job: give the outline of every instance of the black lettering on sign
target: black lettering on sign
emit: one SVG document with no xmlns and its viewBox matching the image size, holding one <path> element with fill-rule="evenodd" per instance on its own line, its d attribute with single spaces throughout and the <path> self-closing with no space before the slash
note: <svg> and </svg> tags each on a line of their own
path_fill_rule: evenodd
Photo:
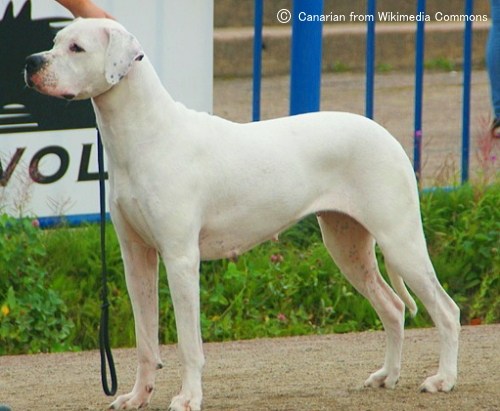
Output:
<svg viewBox="0 0 500 411">
<path fill-rule="evenodd" d="M 5 187 L 9 181 L 16 167 L 19 162 L 21 157 L 26 149 L 27 148 L 17 148 L 17 149 L 6 169 L 4 173 L 1 162 L 0 160 L 0 186 Z"/>
<path fill-rule="evenodd" d="M 99 173 L 95 172 L 89 172 L 88 169 L 89 169 L 90 157 L 93 144 L 83 144 L 79 172 L 78 177 L 78 181 L 90 181 L 99 180 Z M 108 179 L 108 174 L 109 173 L 105 172 L 105 179 Z"/>
<path fill-rule="evenodd" d="M 49 184 L 54 182 L 58 180 L 63 177 L 67 170 L 69 166 L 69 155 L 67 151 L 63 148 L 58 146 L 50 146 L 42 149 L 37 152 L 33 157 L 30 163 L 29 169 L 29 173 L 32 179 L 36 182 L 40 184 Z M 40 172 L 39 167 L 40 160 L 45 156 L 50 154 L 53 154 L 59 157 L 60 163 L 59 168 L 54 174 L 50 175 L 44 175 Z"/>
</svg>

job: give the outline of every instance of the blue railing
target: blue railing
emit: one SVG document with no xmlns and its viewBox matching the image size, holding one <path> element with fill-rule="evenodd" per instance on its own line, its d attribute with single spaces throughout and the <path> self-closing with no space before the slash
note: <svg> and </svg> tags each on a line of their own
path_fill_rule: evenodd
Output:
<svg viewBox="0 0 500 411">
<path fill-rule="evenodd" d="M 468 20 L 465 24 L 463 54 L 463 99 L 462 122 L 462 151 L 461 174 L 462 183 L 469 179 L 470 140 L 470 96 L 471 82 L 472 60 L 472 21 Z M 473 0 L 465 0 L 465 15 L 472 15 L 474 6 Z"/>
<path fill-rule="evenodd" d="M 294 0 L 292 10 L 291 70 L 290 71 L 290 114 L 292 115 L 315 111 L 319 111 L 320 105 L 321 75 L 322 51 L 322 24 L 303 24 L 299 18 L 299 13 L 303 12 L 309 15 L 321 15 L 323 12 L 323 0 L 312 1 L 308 0 Z"/>
<path fill-rule="evenodd" d="M 424 76 L 424 61 L 425 39 L 425 20 L 423 19 L 417 22 L 417 26 L 415 52 L 415 85 L 414 108 L 414 131 L 413 135 L 414 141 L 414 155 L 413 162 L 415 173 L 419 179 L 421 175 L 421 156 L 423 132 L 422 127 L 423 94 Z M 425 13 L 426 9 L 426 0 L 418 0 L 417 5 L 417 14 Z"/>
<path fill-rule="evenodd" d="M 262 60 L 262 39 L 263 17 L 263 0 L 255 0 L 254 9 L 254 38 L 253 61 L 253 88 L 252 111 L 252 120 L 256 121 L 260 120 L 261 90 Z"/>
<path fill-rule="evenodd" d="M 375 32 L 375 19 L 374 19 L 367 22 L 366 54 L 366 81 L 365 104 L 365 113 L 366 117 L 373 119 L 374 113 L 374 92 L 375 60 L 375 39 L 376 41 Z M 371 15 L 374 16 L 376 12 L 376 0 L 370 0 L 367 4 L 367 15 Z"/>
<path fill-rule="evenodd" d="M 319 110 L 321 79 L 322 22 L 308 22 L 308 24 L 298 24 L 298 10 L 317 15 L 322 14 L 324 0 L 293 0 L 292 25 L 290 114 L 295 114 Z M 415 85 L 414 108 L 414 145 L 413 162 L 415 172 L 418 178 L 421 173 L 422 144 L 423 134 L 422 114 L 423 102 L 425 30 L 425 19 L 420 19 L 417 24 L 415 51 Z M 469 177 L 470 126 L 470 94 L 472 59 L 472 18 L 465 21 L 463 53 L 463 84 L 461 181 L 466 182 Z M 256 121 L 260 120 L 260 106 L 262 63 L 263 0 L 255 0 L 253 95 L 252 120 Z M 375 59 L 375 19 L 367 20 L 366 49 L 366 74 L 365 115 L 373 119 L 374 107 Z M 367 0 L 367 15 L 375 16 L 377 8 L 376 0 Z M 474 0 L 465 0 L 464 15 L 473 16 Z M 418 0 L 416 14 L 426 13 L 426 0 Z"/>
</svg>

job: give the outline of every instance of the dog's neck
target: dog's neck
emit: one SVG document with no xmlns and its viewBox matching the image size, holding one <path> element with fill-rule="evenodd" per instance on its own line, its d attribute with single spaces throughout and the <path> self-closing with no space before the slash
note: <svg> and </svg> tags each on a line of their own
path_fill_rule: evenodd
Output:
<svg viewBox="0 0 500 411">
<path fill-rule="evenodd" d="M 113 152 L 128 147 L 128 151 L 137 144 L 141 143 L 143 138 L 151 140 L 152 136 L 145 136 L 144 124 L 151 130 L 165 130 L 165 126 L 174 121 L 177 112 L 181 106 L 173 100 L 169 93 L 165 90 L 152 65 L 145 56 L 141 61 L 135 61 L 129 72 L 121 81 L 106 92 L 92 99 L 98 126 L 103 137 L 103 142 L 110 160 L 117 159 L 123 159 L 127 157 L 124 153 Z M 153 122 L 160 122 L 157 127 L 153 127 Z M 116 139 L 120 141 L 111 145 L 111 141 Z M 153 95 L 155 99 L 151 100 Z M 156 114 L 161 111 L 160 115 Z"/>
<path fill-rule="evenodd" d="M 146 56 L 140 61 L 135 61 L 132 67 L 126 76 L 118 83 L 104 93 L 93 98 L 94 108 L 99 111 L 101 115 L 105 117 L 107 121 L 118 121 L 118 117 L 122 115 L 130 119 L 129 114 L 133 113 L 133 117 L 137 117 L 142 110 L 137 110 L 137 106 L 143 104 L 149 106 L 159 104 L 168 105 L 164 109 L 168 109 L 175 106 L 175 102 L 164 88 L 153 67 Z M 159 90 L 163 90 L 162 97 L 162 101 L 151 101 L 151 96 L 159 96 Z M 114 113 L 109 117 L 107 113 Z M 142 111 L 147 113 L 150 109 Z M 131 113 L 127 112 L 131 109 Z"/>
</svg>

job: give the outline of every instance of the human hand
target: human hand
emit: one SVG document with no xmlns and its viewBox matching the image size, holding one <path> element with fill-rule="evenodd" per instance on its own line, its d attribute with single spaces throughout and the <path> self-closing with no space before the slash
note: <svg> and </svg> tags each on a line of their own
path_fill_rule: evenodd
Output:
<svg viewBox="0 0 500 411">
<path fill-rule="evenodd" d="M 96 5 L 90 0 L 57 0 L 60 4 L 67 8 L 75 17 L 85 17 L 104 18 L 108 18 L 113 19 L 113 17 L 104 10 Z"/>
</svg>

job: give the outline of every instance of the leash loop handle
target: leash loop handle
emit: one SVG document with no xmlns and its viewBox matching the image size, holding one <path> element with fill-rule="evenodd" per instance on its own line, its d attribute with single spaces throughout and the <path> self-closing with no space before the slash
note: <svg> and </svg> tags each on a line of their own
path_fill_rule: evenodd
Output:
<svg viewBox="0 0 500 411">
<path fill-rule="evenodd" d="M 106 210 L 105 176 L 104 167 L 104 152 L 99 129 L 97 129 L 97 147 L 100 201 L 100 247 L 102 275 L 102 282 L 101 301 L 102 299 L 99 337 L 99 341 L 101 365 L 101 378 L 103 391 L 108 396 L 115 396 L 118 387 L 116 371 L 109 340 L 109 306 L 107 280 L 106 256 L 105 252 Z M 108 383 L 107 372 L 108 366 L 111 380 L 111 389 Z"/>
</svg>

